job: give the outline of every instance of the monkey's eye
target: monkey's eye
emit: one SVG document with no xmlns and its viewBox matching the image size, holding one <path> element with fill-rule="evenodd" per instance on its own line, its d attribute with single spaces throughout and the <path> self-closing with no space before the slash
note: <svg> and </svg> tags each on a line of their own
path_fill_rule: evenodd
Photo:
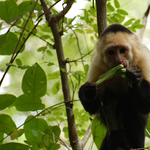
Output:
<svg viewBox="0 0 150 150">
<path fill-rule="evenodd" d="M 120 53 L 125 53 L 126 49 L 125 48 L 121 48 L 120 51 Z"/>
<path fill-rule="evenodd" d="M 114 55 L 116 53 L 112 50 L 109 50 L 108 53 L 110 55 Z"/>
</svg>

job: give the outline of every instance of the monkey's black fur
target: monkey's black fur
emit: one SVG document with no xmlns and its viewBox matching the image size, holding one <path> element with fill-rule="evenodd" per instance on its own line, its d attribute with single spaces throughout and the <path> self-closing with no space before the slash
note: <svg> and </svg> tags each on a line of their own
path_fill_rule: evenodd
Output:
<svg viewBox="0 0 150 150">
<path fill-rule="evenodd" d="M 125 91 L 120 91 L 119 87 L 115 87 L 118 82 L 113 85 L 114 89 L 118 89 L 118 92 L 117 92 L 108 86 L 113 82 L 106 81 L 108 82 L 103 88 L 103 93 L 100 89 L 95 83 L 87 82 L 79 88 L 79 97 L 82 104 L 86 111 L 92 115 L 97 114 L 103 124 L 107 126 L 107 120 L 105 120 L 105 116 L 103 110 L 103 106 L 107 106 L 109 105 L 115 115 L 119 124 L 119 129 L 108 132 L 105 137 L 101 146 L 100 150 L 127 150 L 139 148 L 144 148 L 145 133 L 145 129 L 149 114 L 150 110 L 150 83 L 144 79 L 141 70 L 137 67 L 127 67 L 126 76 L 127 77 L 124 81 L 128 80 L 132 82 L 132 87 L 128 86 L 125 89 Z M 130 34 L 134 34 L 129 30 L 121 25 L 115 24 L 105 29 L 101 36 L 104 36 L 112 32 L 116 33 L 119 32 L 124 32 Z M 124 84 L 128 84 L 128 82 L 122 82 L 124 88 Z"/>
<path fill-rule="evenodd" d="M 119 24 L 113 24 L 111 25 L 104 30 L 101 35 L 102 36 L 106 35 L 108 33 L 112 32 L 117 33 L 118 31 L 125 32 L 129 34 L 133 34 L 129 29 Z"/>
<path fill-rule="evenodd" d="M 103 123 L 106 124 L 105 121 L 104 115 L 102 109 L 101 102 L 106 103 L 111 100 L 118 100 L 118 102 L 115 108 L 115 112 L 118 119 L 122 125 L 123 129 L 116 131 L 114 131 L 109 134 L 107 134 L 103 142 L 100 150 L 117 150 L 117 148 L 121 148 L 125 150 L 129 150 L 132 148 L 143 148 L 144 146 L 145 133 L 145 128 L 148 117 L 148 113 L 150 112 L 150 84 L 146 81 L 144 80 L 140 71 L 138 68 L 128 68 L 127 71 L 126 75 L 128 79 L 132 79 L 133 83 L 132 88 L 128 87 L 129 92 L 121 95 L 118 92 L 118 95 L 114 93 L 108 89 L 105 92 L 102 97 L 101 93 L 98 88 L 94 83 L 90 83 L 88 82 L 86 83 L 82 86 L 81 87 L 79 91 L 79 97 L 83 106 L 84 106 L 85 110 L 89 112 L 91 114 L 95 114 L 97 113 Z"/>
</svg>

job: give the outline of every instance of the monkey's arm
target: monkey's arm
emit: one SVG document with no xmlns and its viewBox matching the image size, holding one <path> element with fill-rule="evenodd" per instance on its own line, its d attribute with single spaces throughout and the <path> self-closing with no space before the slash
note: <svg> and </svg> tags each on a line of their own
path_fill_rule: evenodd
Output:
<svg viewBox="0 0 150 150">
<path fill-rule="evenodd" d="M 82 104 L 86 111 L 90 113 L 91 115 L 97 113 L 97 112 L 100 107 L 100 97 L 99 99 L 100 93 L 97 86 L 94 83 L 86 82 L 84 85 L 83 84 L 79 90 L 79 97 Z"/>
<path fill-rule="evenodd" d="M 150 112 L 150 85 L 143 77 L 140 69 L 136 67 L 132 68 L 131 67 L 127 69 L 127 73 L 126 74 L 128 79 L 132 80 L 132 86 L 134 87 L 130 88 L 130 94 L 132 97 L 132 99 L 134 103 L 139 109 L 142 113 L 146 113 L 146 114 Z"/>
</svg>

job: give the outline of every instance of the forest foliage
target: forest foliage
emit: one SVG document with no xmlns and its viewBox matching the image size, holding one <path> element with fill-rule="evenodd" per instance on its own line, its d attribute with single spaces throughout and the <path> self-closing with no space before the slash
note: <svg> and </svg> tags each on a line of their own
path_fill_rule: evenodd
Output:
<svg viewBox="0 0 150 150">
<path fill-rule="evenodd" d="M 0 103 L 0 150 L 10 149 L 17 150 L 38 150 L 42 149 L 49 150 L 56 150 L 61 148 L 59 147 L 66 147 L 66 149 L 72 149 L 69 141 L 66 108 L 63 96 L 62 86 L 60 72 L 65 72 L 64 68 L 60 68 L 58 64 L 58 59 L 56 54 L 54 37 L 51 29 L 45 18 L 44 12 L 40 0 L 4 0 L 6 1 L 0 1 L 0 54 L 1 60 L 0 67 L 2 75 L 0 81 L 1 86 Z M 92 119 L 92 135 L 97 147 L 100 147 L 100 142 L 105 134 L 106 130 L 100 124 L 99 120 L 89 115 L 82 107 L 78 98 L 78 88 L 85 82 L 90 60 L 93 50 L 95 41 L 98 37 L 98 31 L 96 17 L 96 7 L 92 5 L 92 0 L 89 7 L 82 10 L 82 14 L 79 14 L 74 17 L 68 18 L 65 16 L 59 20 L 59 27 L 62 34 L 62 40 L 68 77 L 71 96 L 71 100 L 76 123 L 77 132 L 80 140 L 82 140 Z M 141 23 L 141 19 L 130 18 L 127 11 L 120 6 L 119 0 L 107 0 L 107 21 L 108 25 L 114 23 L 120 23 L 127 27 L 134 32 L 144 27 Z M 57 15 L 61 10 L 58 11 L 55 6 L 61 0 L 45 0 L 46 3 L 52 15 Z M 9 75 L 9 84 L 5 86 L 7 74 Z M 62 6 L 62 11 L 65 6 L 66 0 Z"/>
</svg>

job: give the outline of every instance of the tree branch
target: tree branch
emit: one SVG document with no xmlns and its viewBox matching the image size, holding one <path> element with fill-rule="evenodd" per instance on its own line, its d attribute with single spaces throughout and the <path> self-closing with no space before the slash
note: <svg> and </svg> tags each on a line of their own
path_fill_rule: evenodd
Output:
<svg viewBox="0 0 150 150">
<path fill-rule="evenodd" d="M 91 128 L 92 124 L 89 125 L 91 126 L 89 126 L 87 131 L 86 134 L 85 134 L 83 139 L 82 140 L 83 148 L 85 146 L 88 140 L 91 135 Z"/>
<path fill-rule="evenodd" d="M 13 62 L 19 53 L 22 47 L 17 51 L 19 52 L 16 52 L 19 44 L 24 32 L 28 22 L 29 22 L 29 20 L 31 17 L 33 11 L 37 3 L 37 0 L 36 0 L 34 5 L 31 11 L 30 12 L 29 16 L 22 30 L 22 32 L 21 32 L 18 40 L 16 46 L 12 55 L 9 63 L 13 63 Z M 7 67 L 3 75 L 3 76 L 0 81 L 0 86 L 1 86 L 3 81 L 5 77 L 5 75 L 6 75 L 10 68 L 10 66 L 7 66 Z M 10 29 L 6 32 L 8 33 L 8 32 Z M 26 40 L 24 43 L 25 45 Z"/>
<path fill-rule="evenodd" d="M 96 4 L 97 14 L 97 19 L 98 31 L 98 35 L 99 37 L 102 32 L 107 26 L 107 7 L 106 6 L 107 0 L 96 0 Z"/>
<path fill-rule="evenodd" d="M 67 0 L 67 2 L 62 5 L 66 4 L 66 8 L 65 6 L 62 11 L 58 14 L 57 13 L 56 17 L 58 21 L 64 17 L 70 9 L 72 6 L 74 2 L 74 0 Z"/>
<path fill-rule="evenodd" d="M 62 12 L 55 16 L 52 16 L 48 9 L 48 8 L 44 0 L 40 0 L 46 17 L 46 19 L 52 31 L 54 38 L 56 51 L 57 53 L 58 60 L 60 71 L 62 86 L 63 93 L 65 105 L 66 105 L 67 118 L 68 124 L 68 128 L 70 143 L 73 149 L 76 150 L 82 150 L 82 145 L 80 141 L 79 140 L 77 132 L 75 123 L 74 112 L 72 108 L 73 106 L 73 102 L 70 102 L 71 98 L 69 84 L 66 68 L 66 65 L 63 50 L 61 36 L 59 27 L 59 23 L 58 20 L 60 20 L 68 11 L 71 8 L 73 0 L 68 1 L 67 6 L 68 4 L 70 6 L 66 7 L 64 11 L 62 16 Z"/>
<path fill-rule="evenodd" d="M 150 0 L 149 1 L 148 7 L 143 17 L 143 24 L 145 27 L 141 29 L 141 31 L 139 37 L 141 40 L 143 37 L 143 36 L 147 23 L 147 19 L 150 12 Z"/>
<path fill-rule="evenodd" d="M 97 15 L 98 29 L 98 35 L 99 37 L 102 32 L 107 26 L 107 5 L 106 7 L 107 0 L 96 0 Z M 120 127 L 117 119 L 113 109 L 114 105 L 115 104 L 111 103 L 110 104 L 105 106 L 105 105 L 102 104 L 103 111 L 107 125 L 107 128 L 108 132 L 109 132 L 120 129 L 122 127 Z"/>
</svg>

